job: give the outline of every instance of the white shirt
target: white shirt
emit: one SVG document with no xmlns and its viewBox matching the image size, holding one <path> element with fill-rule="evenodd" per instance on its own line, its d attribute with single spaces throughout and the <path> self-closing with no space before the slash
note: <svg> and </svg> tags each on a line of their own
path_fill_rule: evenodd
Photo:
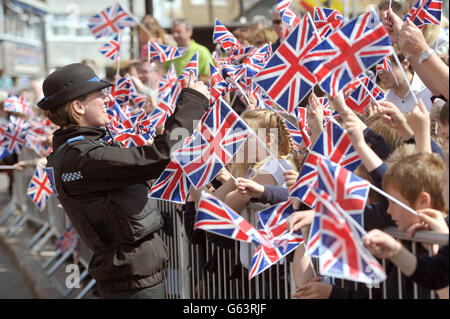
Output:
<svg viewBox="0 0 450 319">
<path fill-rule="evenodd" d="M 392 88 L 386 95 L 386 99 L 390 102 L 397 106 L 402 112 L 411 112 L 416 104 L 416 103 L 412 94 L 409 90 L 406 95 L 402 98 L 396 95 Z M 431 91 L 427 87 L 416 90 L 414 88 L 413 90 L 418 100 L 421 99 L 424 103 L 430 113 L 432 107 L 432 103 L 431 99 L 432 95 Z"/>
</svg>

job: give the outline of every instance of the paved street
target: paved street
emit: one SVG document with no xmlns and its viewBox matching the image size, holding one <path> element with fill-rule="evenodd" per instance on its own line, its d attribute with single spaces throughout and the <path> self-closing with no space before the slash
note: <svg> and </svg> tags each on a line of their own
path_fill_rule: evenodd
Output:
<svg viewBox="0 0 450 319">
<path fill-rule="evenodd" d="M 23 279 L 18 271 L 17 271 L 8 254 L 0 244 L 0 299 L 28 299 L 33 298 L 33 294 Z"/>
<path fill-rule="evenodd" d="M 0 246 L 0 299 L 28 299 L 33 298 L 33 294 L 21 276 L 20 272 L 16 268 L 7 252 L 1 244 Z M 8 180 L 6 175 L 0 172 L 0 207 L 6 204 L 8 199 L 7 190 L 8 184 Z"/>
</svg>

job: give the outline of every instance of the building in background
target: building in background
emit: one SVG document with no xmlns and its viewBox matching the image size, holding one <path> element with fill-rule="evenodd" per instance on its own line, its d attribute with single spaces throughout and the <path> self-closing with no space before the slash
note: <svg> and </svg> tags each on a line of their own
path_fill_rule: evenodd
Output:
<svg viewBox="0 0 450 319">
<path fill-rule="evenodd" d="M 70 63 L 80 62 L 84 59 L 92 59 L 98 66 L 98 74 L 105 77 L 105 67 L 112 66 L 114 62 L 106 58 L 99 52 L 99 48 L 112 37 L 95 38 L 88 27 L 88 19 L 101 11 L 117 2 L 126 10 L 130 12 L 133 11 L 138 21 L 145 14 L 144 1 L 140 0 L 120 0 L 116 1 L 106 0 L 81 0 L 73 1 L 47 0 L 49 11 L 46 27 L 49 69 L 52 70 Z M 122 61 L 126 61 L 131 58 L 130 47 L 130 28 L 126 27 L 122 35 L 121 48 L 121 57 Z"/>
<path fill-rule="evenodd" d="M 45 1 L 31 0 L 0 0 L 0 89 L 11 90 L 13 87 L 19 89 L 29 87 L 31 80 L 37 79 L 43 76 L 47 71 L 45 37 L 45 20 L 48 10 L 47 5 Z"/>
</svg>

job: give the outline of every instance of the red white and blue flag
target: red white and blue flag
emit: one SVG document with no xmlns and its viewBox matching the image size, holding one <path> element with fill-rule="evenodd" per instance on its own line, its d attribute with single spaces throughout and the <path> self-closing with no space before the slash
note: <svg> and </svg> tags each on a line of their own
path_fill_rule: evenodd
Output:
<svg viewBox="0 0 450 319">
<path fill-rule="evenodd" d="M 78 243 L 78 236 L 75 229 L 71 224 L 66 230 L 63 235 L 56 239 L 55 244 L 58 250 L 62 253 L 64 253 L 76 247 Z"/>
<path fill-rule="evenodd" d="M 257 229 L 246 220 L 221 201 L 212 195 L 204 191 L 203 192 L 199 201 L 194 229 L 201 229 L 218 235 L 247 243 L 254 243 L 258 245 L 264 245 L 268 247 L 272 247 L 272 245 Z"/>
<path fill-rule="evenodd" d="M 119 36 L 117 33 L 110 41 L 105 44 L 100 48 L 99 49 L 101 54 L 110 59 L 114 61 L 116 61 L 116 59 L 119 55 L 119 46 L 120 48 L 119 40 Z"/>
<path fill-rule="evenodd" d="M 314 15 L 313 20 L 318 33 L 319 33 L 321 39 L 326 37 L 340 27 L 345 23 L 345 19 L 339 11 L 333 9 L 320 7 L 314 7 Z"/>
<path fill-rule="evenodd" d="M 210 92 L 211 96 L 210 101 L 210 105 L 211 105 L 215 104 L 217 100 L 231 90 L 232 87 L 231 84 L 224 80 L 220 72 L 210 63 Z"/>
<path fill-rule="evenodd" d="M 185 88 L 184 87 L 184 79 L 190 80 L 189 79 L 190 71 L 194 72 L 195 79 L 197 79 L 198 75 L 198 52 L 197 50 L 193 56 L 186 66 L 183 71 L 178 78 L 179 83 L 181 84 L 181 89 Z"/>
<path fill-rule="evenodd" d="M 334 96 L 350 82 L 364 71 L 369 68 L 378 63 L 387 55 L 391 54 L 391 41 L 387 32 L 376 15 L 372 12 L 368 12 L 346 23 L 340 28 L 321 41 L 318 45 L 311 49 L 305 57 L 303 62 L 305 67 L 312 73 L 322 89 L 329 95 Z"/>
<path fill-rule="evenodd" d="M 319 39 L 314 30 L 312 21 L 309 15 L 305 15 L 302 20 L 273 54 L 260 72 L 255 76 L 254 81 L 275 101 L 288 113 L 293 113 L 294 109 L 300 102 L 311 90 L 316 81 L 314 74 L 303 65 L 302 58 L 314 47 L 319 43 Z"/>
<path fill-rule="evenodd" d="M 264 271 L 296 249 L 304 240 L 301 232 L 289 233 L 287 229 L 287 222 L 289 217 L 295 210 L 290 200 L 270 207 L 258 213 L 259 216 L 258 231 L 272 243 L 272 247 L 261 245 L 258 248 L 253 254 L 249 276 L 250 279 Z"/>
<path fill-rule="evenodd" d="M 88 19 L 88 26 L 91 31 L 97 39 L 98 38 L 108 36 L 119 33 L 119 31 L 123 29 L 128 26 L 135 26 L 138 24 L 129 13 L 121 7 L 119 3 L 116 3 L 112 6 L 108 7 L 100 12 L 99 14 L 95 15 Z"/>
<path fill-rule="evenodd" d="M 298 107 L 294 109 L 296 110 L 295 111 L 298 125 L 302 136 L 303 142 L 306 148 L 309 148 L 312 143 L 310 136 L 310 132 L 308 127 L 307 116 L 307 109 L 303 107 Z"/>
<path fill-rule="evenodd" d="M 418 28 L 422 29 L 425 24 L 429 24 L 440 25 L 441 18 L 442 12 L 442 0 L 418 0 L 411 10 L 408 12 L 404 18 L 404 22 L 408 17 Z"/>
<path fill-rule="evenodd" d="M 10 116 L 10 121 L 8 125 L 3 134 L 3 139 L 0 143 L 3 152 L 0 156 L 0 160 L 13 153 L 20 154 L 22 148 L 26 141 L 26 137 L 30 128 L 30 126 L 23 118 L 14 116 Z"/>
<path fill-rule="evenodd" d="M 361 237 L 349 216 L 343 213 L 334 203 L 331 197 L 325 191 L 315 190 L 319 203 L 318 207 L 320 210 L 320 234 L 319 261 L 319 270 L 321 275 L 361 282 L 368 284 L 377 284 L 387 279 L 384 270 L 378 262 L 368 251 L 363 245 Z"/>
<path fill-rule="evenodd" d="M 345 102 L 353 111 L 363 114 L 367 106 L 369 106 L 374 99 L 377 101 L 381 100 L 385 97 L 383 92 L 376 84 L 376 83 L 366 76 L 356 78 L 361 81 L 357 87 L 353 89 L 348 90 L 346 94 L 344 94 Z"/>
<path fill-rule="evenodd" d="M 347 170 L 338 164 L 332 162 L 324 158 L 319 158 L 317 162 L 318 180 L 317 189 L 325 191 L 333 200 L 336 206 L 351 216 L 359 225 L 363 226 L 363 215 L 370 187 L 370 183 Z M 320 219 L 320 215 L 317 210 L 310 230 L 307 248 L 308 254 L 315 257 L 319 255 Z"/>
<path fill-rule="evenodd" d="M 162 77 L 158 84 L 158 99 L 162 99 L 168 95 L 166 94 L 169 94 L 176 83 L 177 81 L 177 76 L 175 66 L 173 63 L 170 67 L 166 74 Z"/>
<path fill-rule="evenodd" d="M 191 184 L 185 175 L 179 164 L 175 161 L 171 161 L 160 176 L 152 186 L 147 197 L 163 200 L 169 201 L 181 204 L 185 203 Z"/>
<path fill-rule="evenodd" d="M 195 188 L 203 186 L 210 182 L 217 174 L 233 157 L 246 140 L 250 133 L 250 129 L 247 125 L 231 107 L 221 99 L 209 110 L 197 134 L 188 145 L 184 145 L 174 153 L 174 158 L 178 162 L 189 179 Z"/>
<path fill-rule="evenodd" d="M 377 73 L 383 71 L 391 72 L 392 70 L 392 65 L 389 56 L 386 56 L 383 60 L 383 62 L 379 64 L 376 65 L 376 71 Z"/>
<path fill-rule="evenodd" d="M 317 188 L 317 160 L 322 156 L 334 162 L 339 164 L 352 172 L 360 165 L 361 161 L 357 152 L 353 147 L 346 131 L 334 120 L 329 120 L 324 129 L 314 145 L 311 152 L 307 157 L 296 182 L 290 190 L 291 196 L 295 196 L 311 207 L 314 207 L 316 199 L 310 188 L 311 184 Z"/>
<path fill-rule="evenodd" d="M 328 100 L 328 98 L 324 97 L 319 97 L 318 99 L 321 104 L 323 108 L 324 122 L 324 127 L 328 121 L 332 118 L 336 120 L 339 116 L 339 114 L 337 111 L 333 110 Z"/>
<path fill-rule="evenodd" d="M 174 47 L 168 46 L 158 43 L 149 40 L 148 45 L 148 54 L 150 61 L 157 61 L 164 62 L 175 59 L 182 56 L 187 52 L 188 48 Z"/>
<path fill-rule="evenodd" d="M 132 90 L 132 85 L 130 79 L 126 76 L 125 76 L 114 83 L 110 90 L 111 94 L 114 98 L 118 104 L 122 105 L 128 102 L 130 97 L 130 94 Z"/>
<path fill-rule="evenodd" d="M 292 123 L 286 119 L 284 119 L 290 135 L 294 142 L 294 150 L 297 151 L 300 149 L 300 146 L 302 142 L 303 138 L 302 139 L 302 134 L 299 128 Z"/>
<path fill-rule="evenodd" d="M 213 35 L 213 42 L 214 44 L 219 43 L 226 53 L 229 54 L 237 50 L 241 45 L 237 38 L 216 18 L 215 23 Z"/>
<path fill-rule="evenodd" d="M 294 12 L 290 7 L 292 0 L 277 0 L 277 8 L 280 13 L 283 22 L 293 27 L 296 27 L 299 22 L 300 24 L 300 19 Z"/>
<path fill-rule="evenodd" d="M 11 93 L 9 93 L 7 98 L 4 102 L 4 111 L 9 112 L 15 112 L 30 115 L 31 110 L 29 101 L 24 97 L 22 96 L 17 96 Z"/>
<path fill-rule="evenodd" d="M 39 210 L 42 211 L 44 210 L 48 199 L 53 192 L 51 186 L 48 176 L 46 172 L 44 164 L 38 164 L 35 170 L 31 179 L 27 190 L 27 194 Z"/>
</svg>

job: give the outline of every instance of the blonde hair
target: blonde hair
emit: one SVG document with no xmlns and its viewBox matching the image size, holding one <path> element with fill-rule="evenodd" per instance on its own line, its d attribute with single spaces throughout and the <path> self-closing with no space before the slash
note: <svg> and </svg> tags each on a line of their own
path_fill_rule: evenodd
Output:
<svg viewBox="0 0 450 319">
<path fill-rule="evenodd" d="M 420 153 L 408 156 L 397 162 L 390 167 L 385 174 L 382 182 L 384 191 L 389 187 L 394 188 L 407 200 L 409 205 L 413 205 L 416 201 L 421 192 L 425 192 L 429 194 L 431 199 L 431 208 L 442 211 L 446 210 L 442 193 L 442 187 L 441 182 L 445 167 L 444 162 L 438 154 Z"/>
<path fill-rule="evenodd" d="M 278 40 L 278 36 L 276 32 L 271 28 L 266 28 L 261 30 L 260 30 L 250 36 L 250 38 L 249 42 L 254 45 L 256 45 L 255 40 L 260 37 L 264 39 L 265 43 L 273 43 L 277 41 Z"/>
<path fill-rule="evenodd" d="M 386 165 L 389 167 L 393 166 L 393 165 L 407 157 L 416 153 L 416 145 L 411 143 L 404 143 L 397 147 L 389 156 L 385 161 Z"/>
<path fill-rule="evenodd" d="M 403 144 L 403 140 L 398 131 L 382 121 L 381 117 L 381 113 L 375 113 L 366 119 L 365 124 L 374 132 L 382 136 L 390 147 L 393 152 L 397 147 Z"/>
<path fill-rule="evenodd" d="M 428 45 L 431 46 L 437 39 L 439 35 L 439 33 L 440 25 L 426 24 L 424 25 L 423 34 L 425 39 Z"/>
<path fill-rule="evenodd" d="M 159 25 L 158 21 L 151 15 L 146 15 L 141 19 L 139 27 L 138 25 L 138 30 L 145 33 L 149 41 L 152 37 L 161 39 L 163 43 L 161 44 L 167 44 L 166 41 L 166 33 L 163 28 Z M 142 27 L 142 26 L 146 29 L 151 33 L 151 35 L 147 34 L 147 33 Z"/>
<path fill-rule="evenodd" d="M 284 119 L 279 115 L 273 111 L 265 109 L 254 109 L 250 110 L 248 109 L 241 114 L 242 119 L 247 123 L 247 125 L 257 133 L 258 129 L 266 129 L 266 141 L 262 141 L 267 143 L 271 129 L 277 129 L 277 138 L 274 144 L 277 143 L 278 149 L 278 158 L 285 159 L 291 162 L 293 168 L 296 169 L 295 163 L 293 159 L 294 147 L 294 142 L 291 137 Z M 234 163 L 232 170 L 233 175 L 238 176 L 244 176 L 246 172 L 251 165 L 250 163 Z M 262 166 L 265 160 L 261 160 L 252 167 L 255 170 Z"/>
</svg>

